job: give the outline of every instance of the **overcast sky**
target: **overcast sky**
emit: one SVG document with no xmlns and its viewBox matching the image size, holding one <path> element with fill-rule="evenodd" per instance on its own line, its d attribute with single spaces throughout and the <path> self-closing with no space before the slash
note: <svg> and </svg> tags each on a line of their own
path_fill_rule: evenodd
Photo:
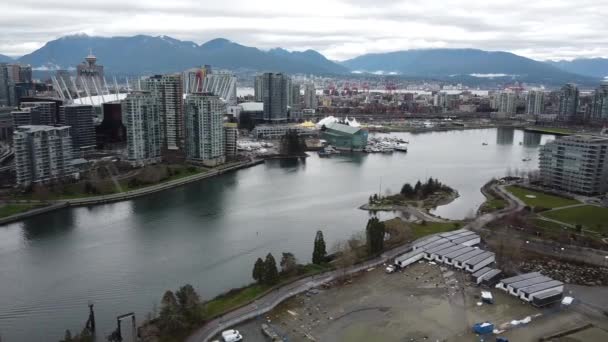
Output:
<svg viewBox="0 0 608 342">
<path fill-rule="evenodd" d="M 407 49 L 444 47 L 453 48 L 469 47 L 491 50 L 502 50 L 541 60 L 552 59 L 570 59 L 578 57 L 608 57 L 608 0 L 467 0 L 268 0 L 0 0 L 0 53 L 15 56 L 26 54 L 42 46 L 48 41 L 69 34 L 82 33 L 103 36 L 146 34 L 153 35 L 165 35 L 184 40 L 191 40 L 199 44 L 214 38 L 223 37 L 245 45 L 261 48 L 283 47 L 289 50 L 315 49 L 332 59 L 341 60 L 372 52 L 383 52 Z"/>
</svg>

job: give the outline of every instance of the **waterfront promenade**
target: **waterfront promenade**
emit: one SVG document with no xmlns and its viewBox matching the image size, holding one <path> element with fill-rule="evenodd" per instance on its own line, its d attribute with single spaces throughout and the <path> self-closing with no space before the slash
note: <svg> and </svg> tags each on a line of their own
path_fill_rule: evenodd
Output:
<svg viewBox="0 0 608 342">
<path fill-rule="evenodd" d="M 122 201 L 166 190 L 229 172 L 263 163 L 263 160 L 252 160 L 250 161 L 237 163 L 223 168 L 214 169 L 209 171 L 154 185 L 148 186 L 135 190 L 106 195 L 47 201 L 46 202 L 26 200 L 20 201 L 14 201 L 11 203 L 48 203 L 49 205 L 44 207 L 13 215 L 0 219 L 0 225 L 21 220 L 33 216 L 64 208 L 71 207 L 95 205 Z"/>
</svg>

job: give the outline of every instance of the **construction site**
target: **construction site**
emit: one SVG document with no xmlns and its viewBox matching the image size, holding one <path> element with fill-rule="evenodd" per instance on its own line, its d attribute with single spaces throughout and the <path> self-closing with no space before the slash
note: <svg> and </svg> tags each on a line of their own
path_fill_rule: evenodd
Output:
<svg viewBox="0 0 608 342">
<path fill-rule="evenodd" d="M 463 229 L 420 239 L 412 244 L 412 249 L 385 266 L 372 268 L 293 297 L 283 303 L 267 314 L 237 327 L 248 341 L 268 341 L 260 326 L 265 323 L 279 338 L 274 340 L 305 341 L 516 341 L 608 341 L 608 318 L 602 308 L 608 307 L 608 288 L 570 285 L 537 272 L 531 272 L 509 276 L 496 267 L 494 253 L 478 246 L 481 241 L 478 234 Z"/>
</svg>

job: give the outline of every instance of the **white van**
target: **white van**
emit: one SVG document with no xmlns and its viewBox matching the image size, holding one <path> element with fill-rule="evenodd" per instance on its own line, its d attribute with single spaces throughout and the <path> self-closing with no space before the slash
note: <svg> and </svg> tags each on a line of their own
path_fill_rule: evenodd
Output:
<svg viewBox="0 0 608 342">
<path fill-rule="evenodd" d="M 223 331 L 221 335 L 224 342 L 235 342 L 242 341 L 242 337 L 238 330 L 231 329 L 229 330 Z"/>
</svg>

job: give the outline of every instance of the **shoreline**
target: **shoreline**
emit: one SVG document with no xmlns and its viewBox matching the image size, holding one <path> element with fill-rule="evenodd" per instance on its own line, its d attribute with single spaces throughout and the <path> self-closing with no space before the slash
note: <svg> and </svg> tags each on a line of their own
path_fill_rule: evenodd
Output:
<svg viewBox="0 0 608 342">
<path fill-rule="evenodd" d="M 453 220 L 440 217 L 429 212 L 432 209 L 416 207 L 409 204 L 401 205 L 392 204 L 388 205 L 384 205 L 372 208 L 367 202 L 357 208 L 361 210 L 372 211 L 398 211 L 406 213 L 419 219 L 428 221 L 433 222 L 452 222 Z M 449 196 L 442 199 L 438 202 L 434 208 L 450 204 L 460 196 L 458 192 L 454 191 Z"/>
<path fill-rule="evenodd" d="M 50 204 L 43 207 L 10 216 L 4 218 L 0 218 L 0 226 L 1 226 L 52 211 L 70 207 L 89 206 L 118 202 L 140 197 L 170 189 L 176 188 L 190 183 L 220 175 L 228 172 L 251 167 L 264 163 L 265 159 L 259 159 L 237 164 L 226 168 L 198 174 L 167 182 L 158 184 L 127 192 L 107 195 L 70 199 L 43 202 L 33 201 L 13 201 L 13 203 L 33 203 Z"/>
</svg>

